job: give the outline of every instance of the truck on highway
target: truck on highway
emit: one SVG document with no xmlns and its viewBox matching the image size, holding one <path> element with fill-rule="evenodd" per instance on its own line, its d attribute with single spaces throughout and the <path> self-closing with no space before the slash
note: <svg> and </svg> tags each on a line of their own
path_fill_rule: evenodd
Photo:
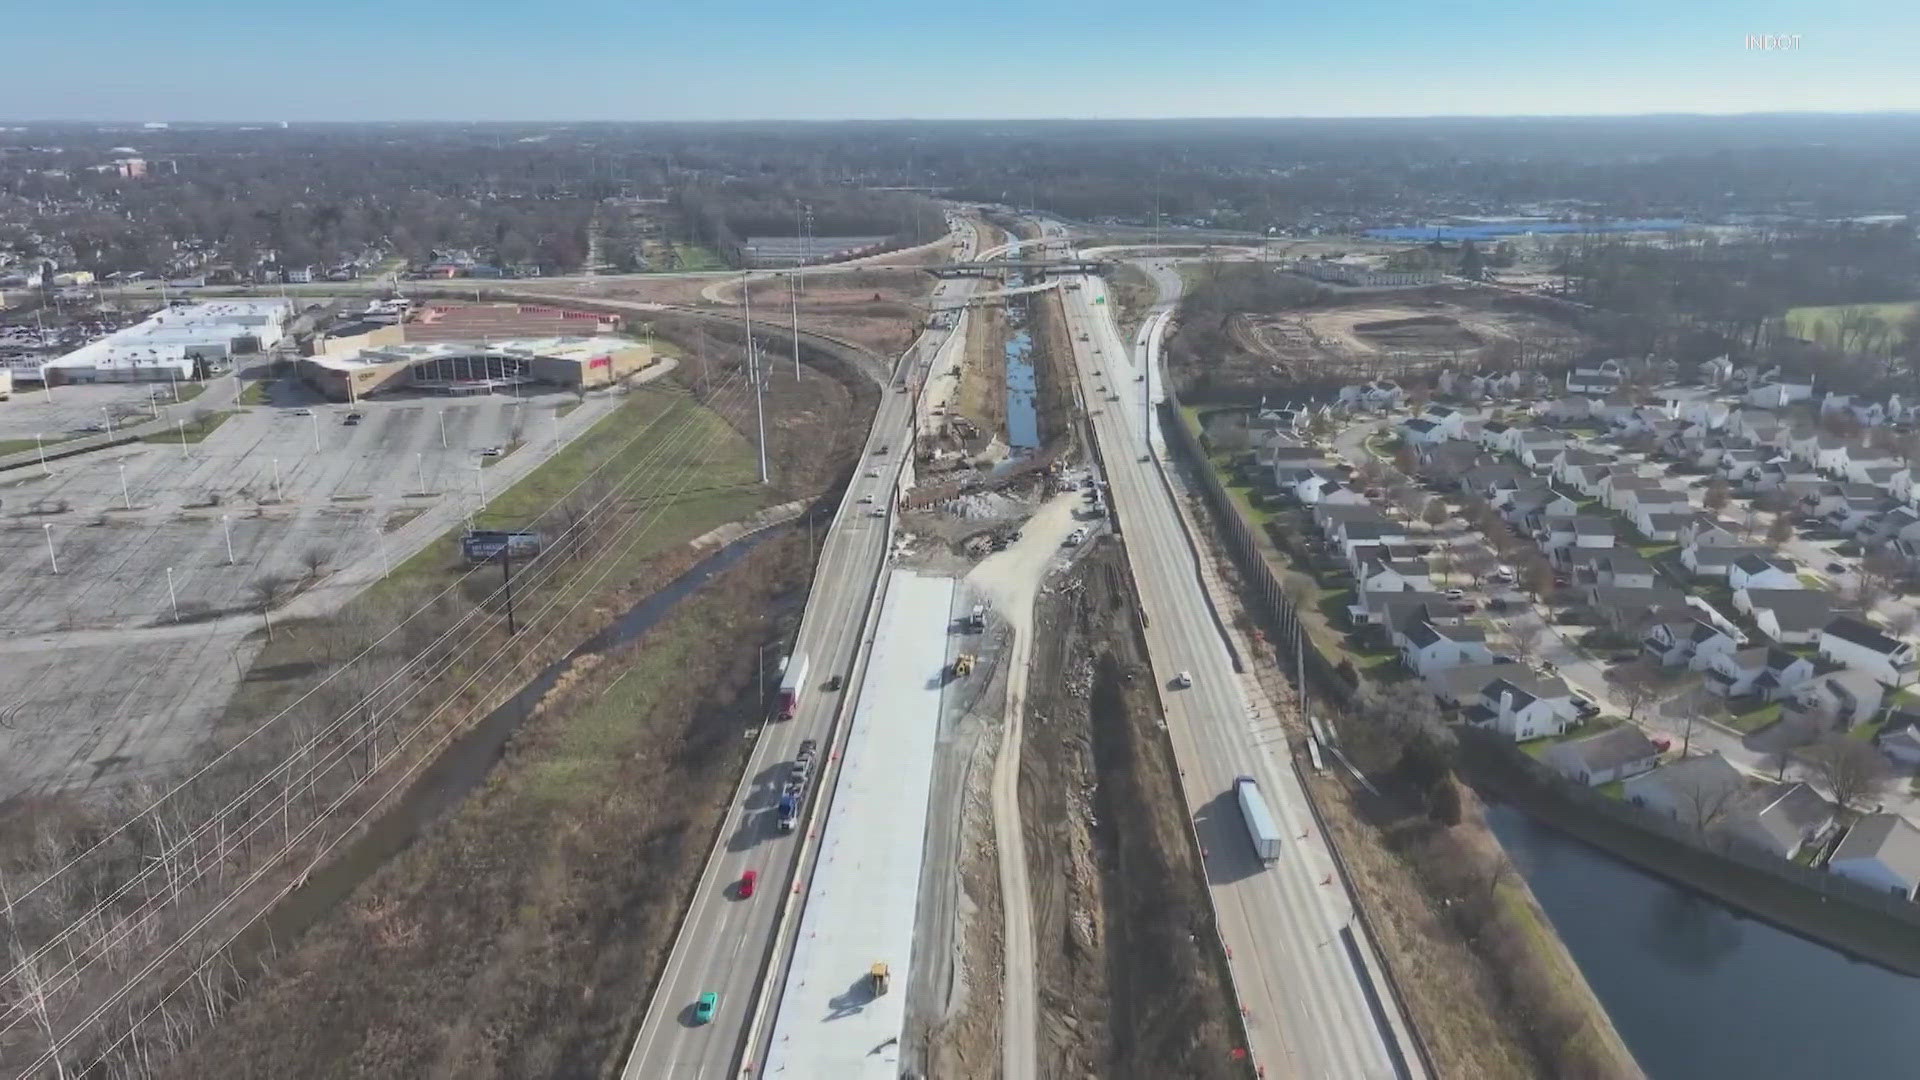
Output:
<svg viewBox="0 0 1920 1080">
<path fill-rule="evenodd" d="M 1275 821 L 1255 780 L 1250 776 L 1239 776 L 1235 781 L 1236 795 L 1255 851 L 1264 862 L 1271 863 L 1279 857 L 1281 840 Z"/>
<path fill-rule="evenodd" d="M 798 815 L 803 788 L 789 786 L 782 794 L 778 804 L 778 816 L 777 820 L 778 830 L 783 833 L 789 833 L 794 830 Z"/>
<path fill-rule="evenodd" d="M 781 720 L 791 720 L 796 712 L 809 670 L 809 660 L 805 653 L 797 652 L 789 658 L 780 685 L 779 704 Z"/>
</svg>

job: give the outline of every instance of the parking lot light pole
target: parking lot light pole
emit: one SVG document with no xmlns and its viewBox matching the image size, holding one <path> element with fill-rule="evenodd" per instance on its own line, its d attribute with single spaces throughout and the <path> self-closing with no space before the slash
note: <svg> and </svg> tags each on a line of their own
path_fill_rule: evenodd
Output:
<svg viewBox="0 0 1920 1080">
<path fill-rule="evenodd" d="M 105 407 L 101 409 L 106 420 L 107 432 L 111 438 L 114 434 L 114 428 L 113 417 L 111 411 Z"/>
<path fill-rule="evenodd" d="M 184 457 L 188 455 L 187 446 L 187 441 L 184 432 L 184 421 L 176 418 L 176 426 Z"/>
<path fill-rule="evenodd" d="M 423 496 L 427 493 L 427 489 L 424 479 L 424 453 L 421 452 L 417 454 L 417 479 L 418 483 L 417 492 Z"/>
<path fill-rule="evenodd" d="M 52 572 L 56 576 L 60 573 L 57 561 L 57 557 L 51 537 L 51 523 L 43 523 L 43 533 L 46 540 Z"/>
<path fill-rule="evenodd" d="M 441 406 L 436 411 L 438 417 L 440 433 L 443 449 L 448 448 L 448 443 L 444 415 L 445 407 Z"/>
<path fill-rule="evenodd" d="M 377 521 L 370 521 L 370 526 L 374 533 L 382 564 L 383 570 L 382 575 L 383 579 L 390 576 L 391 570 L 390 562 L 384 542 L 384 535 L 381 531 Z"/>
<path fill-rule="evenodd" d="M 166 576 L 173 622 L 179 623 L 179 615 L 172 568 L 168 567 L 166 571 Z"/>
<path fill-rule="evenodd" d="M 44 474 L 50 475 L 50 469 L 47 464 L 42 436 L 39 432 L 35 437 L 37 450 Z"/>
<path fill-rule="evenodd" d="M 284 501 L 283 499 L 280 475 L 278 464 L 278 458 L 274 457 L 271 461 L 275 501 L 278 502 Z"/>
<path fill-rule="evenodd" d="M 129 490 L 126 479 L 124 463 L 120 463 L 118 467 L 119 478 L 123 493 L 123 504 L 128 511 L 132 509 Z"/>
<path fill-rule="evenodd" d="M 221 518 L 228 556 L 228 565 L 232 566 L 236 562 L 231 538 L 230 525 L 230 515 L 224 513 Z"/>
<path fill-rule="evenodd" d="M 484 510 L 487 500 L 484 479 L 483 463 L 479 460 L 475 460 L 476 480 L 480 509 Z"/>
<path fill-rule="evenodd" d="M 319 452 L 321 448 L 317 412 L 309 412 L 309 417 L 312 422 L 312 431 L 315 451 Z"/>
</svg>

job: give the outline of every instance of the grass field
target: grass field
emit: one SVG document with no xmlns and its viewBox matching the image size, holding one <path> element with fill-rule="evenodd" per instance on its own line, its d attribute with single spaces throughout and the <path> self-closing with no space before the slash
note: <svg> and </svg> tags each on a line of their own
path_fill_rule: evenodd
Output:
<svg viewBox="0 0 1920 1080">
<path fill-rule="evenodd" d="M 675 390 L 649 387 L 631 392 L 620 406 L 524 478 L 493 498 L 475 522 L 477 528 L 520 528 L 535 524 L 540 515 L 591 475 L 608 484 L 620 481 L 619 505 L 638 514 L 633 531 L 621 539 L 631 545 L 615 563 L 607 578 L 617 581 L 660 550 L 752 513 L 777 498 L 758 486 L 752 448 L 722 417 Z M 447 572 L 454 533 L 448 539 L 428 546 L 399 567 L 375 591 L 410 588 Z"/>
<path fill-rule="evenodd" d="M 231 411 L 212 412 L 197 420 L 187 420 L 174 430 L 144 436 L 142 442 L 179 445 L 183 442 L 190 444 L 202 442 L 235 413 Z"/>
<path fill-rule="evenodd" d="M 1859 307 L 1876 316 L 1893 328 L 1893 333 L 1888 345 L 1897 344 L 1902 340 L 1898 328 L 1905 319 L 1920 309 L 1920 301 L 1913 302 L 1802 307 L 1790 309 L 1785 317 L 1787 331 L 1793 336 L 1823 344 L 1833 344 L 1838 335 L 1839 314 L 1847 307 Z"/>
</svg>

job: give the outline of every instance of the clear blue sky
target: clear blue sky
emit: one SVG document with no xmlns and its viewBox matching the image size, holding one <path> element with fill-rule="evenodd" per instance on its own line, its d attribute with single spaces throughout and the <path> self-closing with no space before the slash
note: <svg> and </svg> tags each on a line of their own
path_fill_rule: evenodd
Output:
<svg viewBox="0 0 1920 1080">
<path fill-rule="evenodd" d="M 1617 0 L 1430 0 L 989 0 L 963 5 L 851 0 L 341 0 L 89 0 L 68 4 L 18 0 L 0 21 L 9 76 L 0 114 L 13 119 L 158 120 L 568 119 L 667 120 L 826 118 L 1302 116 L 1920 110 L 1920 0 Z M 1746 49 L 1747 34 L 1800 34 L 1799 48 L 1771 53 Z"/>
</svg>

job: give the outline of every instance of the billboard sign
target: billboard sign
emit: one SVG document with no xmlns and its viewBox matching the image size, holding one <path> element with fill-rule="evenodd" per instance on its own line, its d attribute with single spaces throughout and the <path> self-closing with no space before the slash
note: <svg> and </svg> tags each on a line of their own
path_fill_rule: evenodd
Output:
<svg viewBox="0 0 1920 1080">
<path fill-rule="evenodd" d="M 498 558 L 503 550 L 510 552 L 511 558 L 531 558 L 540 552 L 542 545 L 541 533 L 535 532 L 517 532 L 486 530 L 472 530 L 463 536 L 461 542 L 463 555 L 470 563 L 482 563 Z"/>
</svg>

